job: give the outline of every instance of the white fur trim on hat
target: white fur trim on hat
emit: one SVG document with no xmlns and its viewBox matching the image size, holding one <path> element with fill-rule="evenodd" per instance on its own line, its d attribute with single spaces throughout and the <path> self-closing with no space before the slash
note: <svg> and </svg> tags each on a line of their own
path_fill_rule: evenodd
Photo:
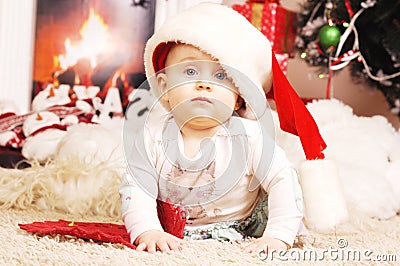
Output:
<svg viewBox="0 0 400 266">
<path fill-rule="evenodd" d="M 308 160 L 301 163 L 299 169 L 299 180 L 303 191 L 305 208 L 304 209 L 304 216 L 307 227 L 322 233 L 329 233 L 333 232 L 342 224 L 348 221 L 348 211 L 341 183 L 340 182 L 338 170 L 335 163 L 331 160 L 323 159 L 325 160 Z"/>
<path fill-rule="evenodd" d="M 224 65 L 234 69 L 244 75 L 231 74 L 229 70 L 225 69 L 230 76 L 237 87 L 241 96 L 251 107 L 256 115 L 261 115 L 265 112 L 266 106 L 265 92 L 269 91 L 272 82 L 271 73 L 271 62 L 272 52 L 270 43 L 264 35 L 241 15 L 229 7 L 212 3 L 202 3 L 186 10 L 166 21 L 161 27 L 148 41 L 145 50 L 144 57 L 146 74 L 149 80 L 152 90 L 156 97 L 160 96 L 161 92 L 154 80 L 151 82 L 151 78 L 156 73 L 153 65 L 153 54 L 157 46 L 162 43 L 173 42 L 179 42 L 192 45 L 216 59 L 224 66 Z M 258 88 L 258 93 L 254 93 L 254 87 Z"/>
</svg>

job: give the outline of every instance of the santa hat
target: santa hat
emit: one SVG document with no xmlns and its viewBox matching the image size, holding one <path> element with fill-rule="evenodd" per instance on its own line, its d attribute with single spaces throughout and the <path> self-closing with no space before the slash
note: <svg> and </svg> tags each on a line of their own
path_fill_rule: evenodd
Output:
<svg viewBox="0 0 400 266">
<path fill-rule="evenodd" d="M 265 36 L 241 15 L 229 7 L 211 3 L 202 3 L 183 12 L 165 22 L 157 32 L 148 40 L 144 55 L 146 76 L 152 77 L 165 67 L 165 60 L 173 43 L 182 43 L 192 45 L 216 59 L 225 69 L 238 89 L 241 96 L 246 102 L 246 110 L 237 111 L 240 116 L 250 118 L 253 112 L 258 118 L 267 110 L 267 104 L 265 94 L 269 92 L 273 84 L 273 93 L 281 128 L 285 131 L 299 136 L 307 159 L 324 159 L 322 151 L 326 145 L 319 132 L 317 125 L 302 101 L 293 89 L 282 72 L 272 50 L 271 44 Z M 158 98 L 162 93 L 156 83 L 155 79 L 148 79 L 154 95 Z M 247 77 L 253 84 L 244 81 L 243 76 Z M 233 71 L 239 71 L 241 75 L 234 74 Z"/>
</svg>

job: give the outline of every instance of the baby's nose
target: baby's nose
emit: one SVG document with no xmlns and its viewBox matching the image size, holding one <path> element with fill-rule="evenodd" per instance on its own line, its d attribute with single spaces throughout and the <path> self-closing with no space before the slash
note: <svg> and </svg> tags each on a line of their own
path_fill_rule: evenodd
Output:
<svg viewBox="0 0 400 266">
<path fill-rule="evenodd" d="M 210 84 L 203 82 L 197 82 L 196 84 L 196 88 L 197 90 L 201 90 L 212 91 L 212 86 Z"/>
</svg>

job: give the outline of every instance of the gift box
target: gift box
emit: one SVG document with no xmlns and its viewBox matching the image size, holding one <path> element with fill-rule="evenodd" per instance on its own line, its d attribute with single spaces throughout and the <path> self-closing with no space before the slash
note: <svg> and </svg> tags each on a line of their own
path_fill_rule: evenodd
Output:
<svg viewBox="0 0 400 266">
<path fill-rule="evenodd" d="M 287 71 L 289 55 L 286 53 L 284 54 L 275 54 L 275 56 L 280 67 L 282 71 L 285 75 L 287 75 Z"/>
<path fill-rule="evenodd" d="M 244 4 L 236 4 L 231 7 L 241 14 L 265 35 L 271 43 L 274 51 L 278 54 L 287 54 L 291 55 L 294 49 L 294 43 L 296 35 L 296 14 L 285 9 L 281 6 L 277 0 L 264 1 L 248 1 Z"/>
</svg>

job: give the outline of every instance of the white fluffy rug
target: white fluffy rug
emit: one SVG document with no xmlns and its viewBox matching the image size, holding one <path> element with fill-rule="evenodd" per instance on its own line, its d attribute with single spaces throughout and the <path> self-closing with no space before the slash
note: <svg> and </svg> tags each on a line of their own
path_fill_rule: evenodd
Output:
<svg viewBox="0 0 400 266">
<path fill-rule="evenodd" d="M 104 216 L 82 215 L 73 215 L 55 212 L 42 212 L 31 210 L 22 211 L 10 209 L 0 211 L 0 265 L 214 265 L 266 265 L 271 263 L 279 265 L 354 265 L 397 265 L 400 260 L 400 217 L 396 216 L 388 220 L 380 220 L 368 218 L 357 225 L 357 229 L 350 233 L 338 233 L 334 235 L 323 235 L 312 232 L 301 240 L 302 247 L 293 249 L 279 259 L 275 256 L 271 262 L 271 258 L 252 256 L 241 251 L 245 243 L 232 243 L 212 241 L 189 241 L 180 252 L 170 254 L 137 252 L 124 246 L 89 242 L 78 239 L 59 236 L 39 236 L 31 234 L 19 229 L 18 223 L 28 223 L 36 221 L 55 220 L 62 219 L 80 221 L 100 221 L 122 223 L 117 219 Z M 339 246 L 347 242 L 347 246 L 343 248 Z"/>
</svg>

